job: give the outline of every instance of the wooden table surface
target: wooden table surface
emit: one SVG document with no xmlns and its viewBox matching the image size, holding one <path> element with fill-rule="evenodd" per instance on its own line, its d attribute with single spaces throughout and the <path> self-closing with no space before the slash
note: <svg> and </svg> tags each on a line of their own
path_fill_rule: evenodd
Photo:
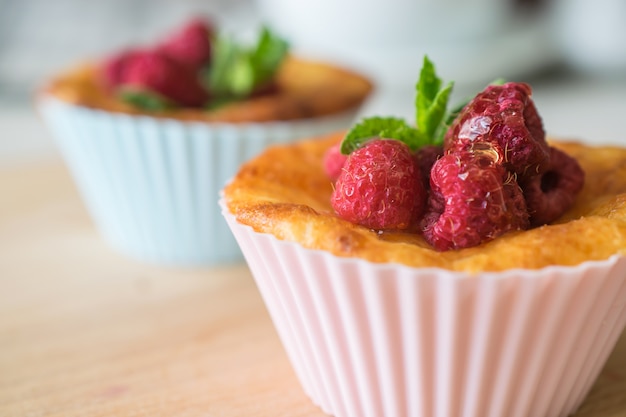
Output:
<svg viewBox="0 0 626 417">
<path fill-rule="evenodd" d="M 289 364 L 246 265 L 207 269 L 180 269 L 152 266 L 129 259 L 109 248 L 98 236 L 63 165 L 59 160 L 41 164 L 0 169 L 0 417 L 9 416 L 224 417 L 234 416 L 273 417 L 324 416 L 304 395 Z M 626 417 L 626 337 L 624 333 L 592 391 L 576 417 Z"/>
</svg>

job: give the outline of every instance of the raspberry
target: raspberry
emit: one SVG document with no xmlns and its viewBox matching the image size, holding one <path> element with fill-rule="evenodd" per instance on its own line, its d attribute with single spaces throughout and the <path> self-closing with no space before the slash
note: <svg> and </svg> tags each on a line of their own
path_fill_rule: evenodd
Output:
<svg viewBox="0 0 626 417">
<path fill-rule="evenodd" d="M 374 229 L 388 229 L 405 230 L 415 223 L 421 215 L 426 197 L 426 191 L 423 186 L 419 169 L 415 163 L 415 159 L 407 145 L 397 140 L 389 139 L 374 139 L 350 154 L 337 181 L 331 197 L 331 205 L 342 219 Z"/>
<path fill-rule="evenodd" d="M 113 90 L 121 84 L 124 80 L 124 72 L 128 63 L 144 52 L 139 50 L 126 50 L 105 60 L 101 68 L 101 74 L 104 85 L 108 90 Z"/>
<path fill-rule="evenodd" d="M 158 50 L 171 58 L 196 70 L 197 70 L 210 61 L 211 55 L 211 38 L 214 30 L 211 24 L 203 19 L 195 18 L 187 23 L 179 30 L 158 46 Z"/>
<path fill-rule="evenodd" d="M 509 231 L 525 229 L 529 226 L 528 214 L 522 192 L 515 180 L 498 161 L 496 157 L 485 155 L 478 155 L 468 152 L 459 152 L 455 154 L 448 154 L 437 160 L 433 166 L 431 173 L 431 192 L 429 198 L 427 212 L 422 221 L 422 227 L 426 240 L 436 249 L 441 251 L 471 247 L 491 240 Z"/>
<path fill-rule="evenodd" d="M 550 154 L 541 119 L 531 98 L 531 87 L 524 83 L 509 83 L 502 85 L 490 85 L 465 106 L 446 134 L 444 146 L 446 153 L 484 151 L 495 152 L 503 165 L 509 170 L 516 173 L 520 176 L 535 175 L 545 170 L 549 161 Z"/>
<path fill-rule="evenodd" d="M 585 174 L 576 160 L 561 150 L 551 147 L 551 159 L 546 171 L 542 174 L 528 178 L 520 183 L 522 188 L 530 216 L 531 226 L 537 226 L 549 223 L 560 217 L 574 202 L 576 196 L 583 186 Z"/>
<path fill-rule="evenodd" d="M 208 94 L 202 87 L 194 71 L 163 54 L 157 51 L 145 51 L 141 53 L 137 52 L 124 61 L 124 65 L 121 72 L 121 86 L 131 86 L 149 90 L 160 94 L 178 104 L 191 107 L 204 105 L 208 98 Z"/>
<path fill-rule="evenodd" d="M 418 149 L 415 155 L 416 161 L 420 170 L 425 189 L 429 189 L 430 185 L 430 175 L 432 167 L 437 160 L 443 155 L 443 147 L 436 145 L 425 145 Z"/>
<path fill-rule="evenodd" d="M 328 149 L 324 155 L 323 159 L 323 163 L 324 169 L 328 177 L 334 182 L 337 180 L 341 173 L 343 167 L 347 159 L 347 156 L 341 153 L 340 144 L 335 144 Z"/>
</svg>

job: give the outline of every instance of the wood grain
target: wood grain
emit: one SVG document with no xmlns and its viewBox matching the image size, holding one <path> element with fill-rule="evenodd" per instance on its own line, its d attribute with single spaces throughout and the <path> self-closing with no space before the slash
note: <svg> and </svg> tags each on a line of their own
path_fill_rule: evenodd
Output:
<svg viewBox="0 0 626 417">
<path fill-rule="evenodd" d="M 195 417 L 253 416 L 258 417 L 315 417 L 324 415 L 303 393 L 289 364 L 246 265 L 206 269 L 163 268 L 139 263 L 113 251 L 100 239 L 86 213 L 66 170 L 59 160 L 45 164 L 0 170 L 0 416 L 38 416 Z M 626 332 L 622 337 L 577 417 L 626 417 Z"/>
</svg>

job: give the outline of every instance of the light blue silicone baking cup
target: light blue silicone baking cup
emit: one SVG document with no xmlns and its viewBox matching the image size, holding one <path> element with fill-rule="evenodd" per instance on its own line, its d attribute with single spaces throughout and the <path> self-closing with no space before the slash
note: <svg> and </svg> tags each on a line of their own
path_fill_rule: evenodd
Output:
<svg viewBox="0 0 626 417">
<path fill-rule="evenodd" d="M 46 96 L 38 104 L 41 115 L 51 131 L 79 189 L 85 204 L 99 232 L 115 249 L 131 257 L 152 263 L 185 266 L 214 265 L 243 262 L 243 256 L 217 205 L 220 190 L 235 173 L 240 165 L 270 145 L 323 134 L 346 128 L 353 120 L 355 111 L 331 117 L 290 122 L 227 124 L 204 123 L 107 112 L 74 105 Z"/>
</svg>

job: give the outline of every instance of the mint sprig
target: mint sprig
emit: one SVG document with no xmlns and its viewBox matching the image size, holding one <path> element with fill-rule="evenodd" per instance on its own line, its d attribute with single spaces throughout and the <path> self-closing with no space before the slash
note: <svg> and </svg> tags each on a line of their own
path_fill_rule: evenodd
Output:
<svg viewBox="0 0 626 417">
<path fill-rule="evenodd" d="M 353 127 L 344 138 L 341 147 L 342 154 L 348 154 L 361 146 L 373 137 L 381 137 L 400 140 L 405 143 L 414 151 L 424 146 L 431 144 L 437 145 L 443 143 L 443 135 L 447 129 L 445 122 L 448 116 L 447 107 L 449 99 L 453 86 L 451 82 L 442 87 L 442 80 L 437 76 L 434 65 L 426 55 L 424 61 L 416 87 L 415 107 L 416 111 L 416 125 L 412 126 L 402 119 L 391 117 L 369 117 L 362 120 Z"/>
<path fill-rule="evenodd" d="M 438 77 L 434 65 L 428 56 L 424 56 L 423 64 L 416 87 L 415 106 L 415 113 L 416 125 L 412 126 L 400 118 L 376 116 L 365 118 L 352 127 L 342 141 L 341 150 L 342 154 L 349 154 L 373 138 L 377 137 L 400 140 L 406 144 L 414 151 L 426 145 L 442 145 L 446 133 L 456 118 L 471 99 L 467 99 L 455 106 L 451 110 L 447 109 L 449 99 L 454 85 L 451 81 L 442 87 L 443 81 Z M 496 79 L 488 85 L 501 85 L 505 83 L 505 79 Z"/>
<path fill-rule="evenodd" d="M 287 54 L 289 47 L 287 42 L 275 34 L 268 27 L 263 27 L 255 44 L 250 47 L 237 42 L 229 36 L 221 35 L 215 38 L 213 42 L 213 56 L 210 66 L 202 72 L 202 82 L 214 94 L 219 97 L 233 97 L 238 98 L 248 96 L 258 88 L 271 81 Z"/>
</svg>

